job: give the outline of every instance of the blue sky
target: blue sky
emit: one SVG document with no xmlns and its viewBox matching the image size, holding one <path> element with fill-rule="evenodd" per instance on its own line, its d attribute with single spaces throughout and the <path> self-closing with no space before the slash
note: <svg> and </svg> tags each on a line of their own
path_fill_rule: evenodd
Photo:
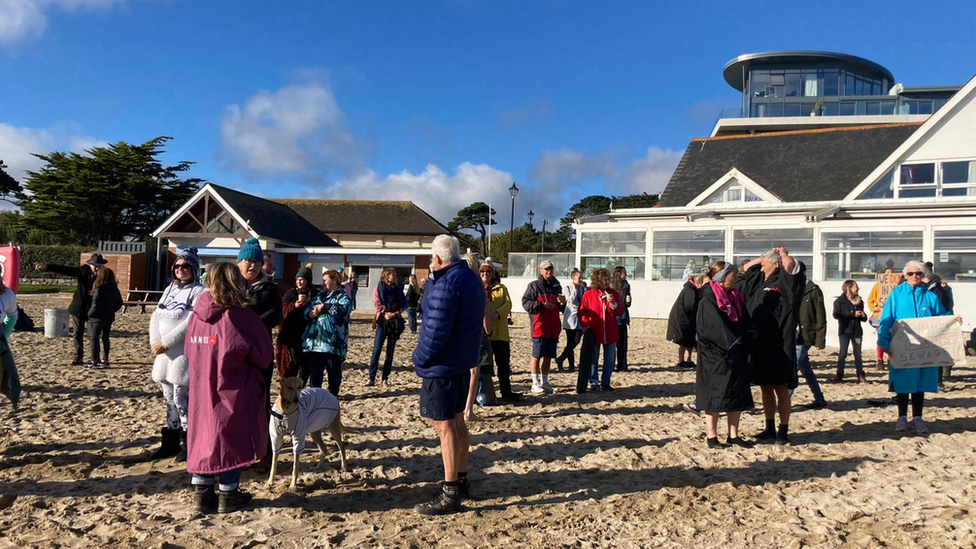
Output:
<svg viewBox="0 0 976 549">
<path fill-rule="evenodd" d="M 114 141 L 142 142 L 158 135 L 174 136 L 166 160 L 195 160 L 194 176 L 266 196 L 309 196 L 413 200 L 446 223 L 456 210 L 476 200 L 492 201 L 504 221 L 509 215 L 508 187 L 513 179 L 523 188 L 516 214 L 522 220 L 530 206 L 542 217 L 557 218 L 579 197 L 596 193 L 659 192 L 691 137 L 708 135 L 720 109 L 738 105 L 738 95 L 720 76 L 724 63 L 741 53 L 785 49 L 817 49 L 855 54 L 881 63 L 906 85 L 962 84 L 976 73 L 976 6 L 967 2 L 820 2 L 815 4 L 704 2 L 449 1 L 349 2 L 296 1 L 276 4 L 246 0 L 0 0 L 0 155 L 15 176 L 39 166 L 27 153 L 83 148 Z"/>
</svg>

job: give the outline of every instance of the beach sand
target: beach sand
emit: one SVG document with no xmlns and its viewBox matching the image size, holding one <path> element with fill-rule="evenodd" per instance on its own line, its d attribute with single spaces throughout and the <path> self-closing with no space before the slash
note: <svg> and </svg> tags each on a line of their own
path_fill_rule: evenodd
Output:
<svg viewBox="0 0 976 549">
<path fill-rule="evenodd" d="M 25 389 L 19 412 L 13 413 L 6 399 L 0 405 L 0 547 L 226 547 L 534 547 L 557 548 L 652 547 L 974 547 L 976 536 L 976 362 L 956 369 L 945 394 L 928 395 L 925 416 L 933 433 L 927 437 L 894 432 L 895 407 L 870 407 L 867 400 L 887 397 L 886 374 L 873 372 L 873 351 L 867 351 L 870 384 L 823 384 L 830 409 L 796 411 L 791 422 L 792 446 L 713 450 L 704 448 L 703 419 L 681 409 L 694 392 L 694 372 L 674 371 L 676 349 L 660 336 L 631 335 L 631 371 L 614 375 L 615 393 L 574 394 L 575 373 L 552 373 L 555 396 L 527 397 L 524 403 L 478 409 L 483 421 L 472 424 L 470 474 L 473 497 L 462 513 L 446 517 L 415 516 L 412 506 L 429 498 L 443 472 L 433 427 L 418 415 L 419 382 L 409 362 L 416 337 L 406 333 L 398 346 L 391 388 L 364 387 L 372 341 L 368 313 L 357 311 L 341 390 L 344 422 L 359 431 L 348 436 L 349 472 L 338 472 L 338 454 L 330 443 L 329 463 L 320 467 L 313 443 L 303 454 L 299 490 L 288 490 L 292 457 L 282 456 L 274 487 L 265 488 L 265 476 L 247 472 L 241 486 L 256 496 L 254 509 L 228 515 L 194 516 L 187 472 L 169 459 L 146 464 L 137 460 L 156 445 L 165 410 L 158 386 L 151 381 L 147 331 L 149 314 L 121 314 L 113 329 L 112 369 L 97 372 L 70 366 L 71 340 L 43 337 L 43 308 L 67 306 L 65 297 L 21 297 L 21 304 L 39 325 L 34 333 L 15 333 L 10 341 Z M 515 388 L 527 394 L 529 338 L 525 327 L 512 329 Z M 836 348 L 810 353 L 820 380 L 832 378 Z M 741 423 L 746 437 L 763 429 L 763 415 L 746 414 Z M 809 389 L 800 385 L 793 402 L 810 403 Z"/>
</svg>

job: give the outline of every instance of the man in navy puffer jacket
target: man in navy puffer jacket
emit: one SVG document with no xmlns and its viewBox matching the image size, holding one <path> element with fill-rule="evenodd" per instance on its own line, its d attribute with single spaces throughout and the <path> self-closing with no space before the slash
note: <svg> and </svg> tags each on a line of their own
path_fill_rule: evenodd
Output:
<svg viewBox="0 0 976 549">
<path fill-rule="evenodd" d="M 469 442 L 469 435 L 463 416 L 470 379 L 470 369 L 478 363 L 485 310 L 485 292 L 480 280 L 461 258 L 457 239 L 448 235 L 440 235 L 433 241 L 431 267 L 433 275 L 425 287 L 422 309 L 422 324 L 417 346 L 413 354 L 414 369 L 423 380 L 420 402 L 421 416 L 432 419 L 440 440 L 445 476 L 444 486 L 430 502 L 416 505 L 415 512 L 425 515 L 437 515 L 456 512 L 461 509 L 461 499 L 468 496 L 469 486 L 466 473 Z"/>
</svg>

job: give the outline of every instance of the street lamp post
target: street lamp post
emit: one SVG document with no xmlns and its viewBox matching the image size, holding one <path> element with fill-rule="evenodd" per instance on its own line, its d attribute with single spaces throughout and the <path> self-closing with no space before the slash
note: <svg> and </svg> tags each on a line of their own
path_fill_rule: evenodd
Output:
<svg viewBox="0 0 976 549">
<path fill-rule="evenodd" d="M 545 242 L 546 232 L 547 220 L 545 219 L 543 220 L 542 233 L 542 247 L 541 251 L 543 255 L 545 252 Z"/>
<path fill-rule="evenodd" d="M 532 226 L 534 227 L 532 224 L 532 222 L 535 214 L 530 208 L 530 210 L 527 214 L 530 226 Z"/>
<path fill-rule="evenodd" d="M 514 224 L 514 219 L 515 199 L 519 191 L 517 186 L 514 181 L 512 185 L 509 189 L 510 194 L 512 199 L 511 222 L 510 229 L 510 240 L 508 254 L 511 254 L 513 250 Z"/>
</svg>

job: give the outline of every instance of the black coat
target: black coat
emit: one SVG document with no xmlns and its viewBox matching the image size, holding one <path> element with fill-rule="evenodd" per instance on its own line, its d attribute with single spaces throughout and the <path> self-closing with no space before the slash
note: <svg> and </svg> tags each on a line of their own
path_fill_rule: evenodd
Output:
<svg viewBox="0 0 976 549">
<path fill-rule="evenodd" d="M 415 309 L 419 307 L 419 304 L 422 297 L 422 293 L 415 290 L 412 285 L 408 285 L 408 288 L 406 294 L 406 300 L 407 304 L 406 307 Z"/>
<path fill-rule="evenodd" d="M 833 318 L 838 319 L 838 335 L 853 338 L 861 338 L 863 334 L 861 323 L 867 321 L 867 316 L 855 317 L 855 311 L 864 311 L 864 304 L 863 300 L 855 306 L 845 295 L 841 295 L 835 301 L 833 305 Z"/>
<path fill-rule="evenodd" d="M 92 271 L 89 265 L 75 266 L 65 266 L 48 264 L 46 270 L 50 272 L 77 279 L 78 285 L 67 312 L 72 316 L 86 318 L 91 305 L 91 292 L 96 275 Z"/>
<path fill-rule="evenodd" d="M 263 278 L 253 285 L 248 287 L 248 292 L 255 303 L 250 307 L 260 318 L 267 331 L 270 339 L 272 330 L 280 323 L 282 315 L 282 300 L 281 295 L 277 286 L 269 277 L 262 276 Z"/>
<path fill-rule="evenodd" d="M 90 307 L 86 314 L 90 320 L 108 323 L 114 322 L 116 312 L 121 309 L 123 302 L 118 286 L 112 282 L 106 282 L 97 288 L 92 296 Z"/>
<path fill-rule="evenodd" d="M 796 364 L 796 337 L 798 321 L 798 312 L 806 283 L 805 274 L 799 272 L 793 276 L 782 268 L 776 270 L 770 277 L 766 278 L 758 264 L 747 271 L 739 284 L 739 290 L 745 298 L 745 306 L 754 328 L 758 334 L 750 354 L 750 364 L 753 384 L 761 386 L 785 385 L 795 389 L 798 384 Z"/>
<path fill-rule="evenodd" d="M 821 348 L 825 347 L 827 320 L 825 314 L 825 306 L 822 290 L 812 281 L 808 281 L 804 290 L 802 301 L 799 310 L 799 329 L 796 341 L 797 345 L 814 346 Z"/>
<path fill-rule="evenodd" d="M 692 282 L 686 280 L 670 312 L 668 320 L 666 339 L 681 346 L 691 348 L 696 346 L 696 318 L 699 305 L 700 295 L 699 291 Z"/>
<path fill-rule="evenodd" d="M 752 408 L 754 404 L 750 384 L 750 368 L 746 341 L 749 337 L 745 334 L 748 323 L 745 310 L 737 322 L 733 322 L 719 309 L 716 297 L 710 285 L 702 286 L 696 317 L 698 357 L 696 377 L 696 389 L 697 407 L 707 411 L 740 411 Z"/>
<path fill-rule="evenodd" d="M 305 306 L 299 307 L 293 305 L 298 301 L 299 293 L 296 287 L 287 291 L 282 299 L 282 319 L 278 334 L 278 342 L 291 349 L 295 349 L 301 352 L 303 336 L 308 322 L 305 316 Z M 305 293 L 307 297 L 306 305 L 320 292 L 316 286 L 309 286 Z"/>
</svg>

